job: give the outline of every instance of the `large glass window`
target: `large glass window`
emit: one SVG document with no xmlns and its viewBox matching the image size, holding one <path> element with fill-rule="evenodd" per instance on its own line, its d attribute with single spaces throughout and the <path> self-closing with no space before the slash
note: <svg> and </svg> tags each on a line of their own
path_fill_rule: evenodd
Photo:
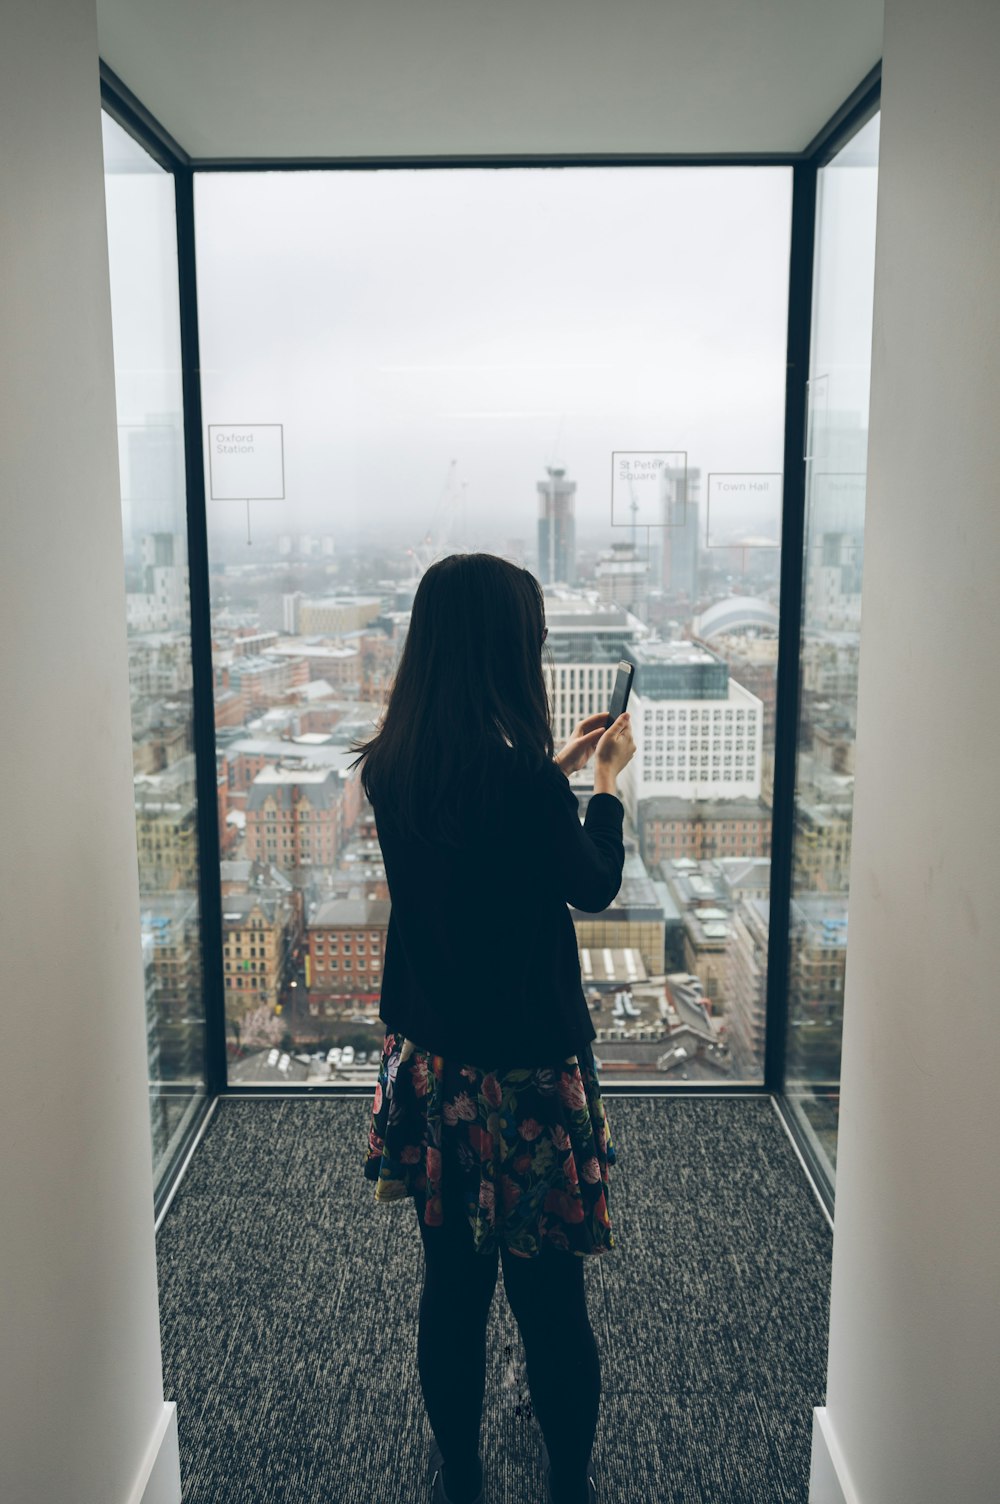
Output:
<svg viewBox="0 0 1000 1504">
<path fill-rule="evenodd" d="M 204 1091 L 205 1026 L 202 990 L 191 656 L 174 180 L 107 114 L 103 118 L 106 193 L 117 404 L 141 923 L 141 942 L 155 1172 L 168 1164 Z"/>
<path fill-rule="evenodd" d="M 620 780 L 629 849 L 621 894 L 605 915 L 574 915 L 604 1080 L 760 1082 L 763 1074 L 791 190 L 789 167 L 311 171 L 196 174 L 196 226 L 217 748 L 224 775 L 220 817 L 229 1081 L 348 1080 L 374 1068 L 383 1035 L 376 1014 L 389 898 L 371 816 L 348 764 L 350 741 L 370 733 L 397 662 L 419 574 L 442 552 L 488 549 L 530 567 L 546 588 L 546 663 L 558 746 L 583 716 L 606 707 L 618 658 L 637 663 L 631 707 L 638 753 Z"/>
<path fill-rule="evenodd" d="M 800 696 L 791 899 L 786 1094 L 832 1183 L 835 1171 L 852 819 L 873 297 L 879 123 L 877 114 L 818 173 L 806 466 L 806 498 Z"/>
</svg>

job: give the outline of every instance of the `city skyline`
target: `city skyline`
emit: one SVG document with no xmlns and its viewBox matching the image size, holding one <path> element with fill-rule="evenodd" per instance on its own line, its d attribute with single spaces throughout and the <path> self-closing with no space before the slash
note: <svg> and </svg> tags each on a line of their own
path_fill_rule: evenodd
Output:
<svg viewBox="0 0 1000 1504">
<path fill-rule="evenodd" d="M 573 915 L 589 1006 L 600 1020 L 610 988 L 630 998 L 597 1026 L 607 1070 L 676 1070 L 682 1079 L 757 1078 L 762 1066 L 775 723 L 787 302 L 788 170 L 710 169 L 215 175 L 196 181 L 202 401 L 223 917 L 225 1010 L 247 1080 L 280 1075 L 301 1043 L 377 1044 L 377 997 L 389 896 L 372 822 L 349 762 L 390 686 L 418 576 L 441 554 L 474 549 L 516 559 L 545 584 L 552 732 L 560 747 L 581 718 L 607 707 L 619 657 L 638 665 L 631 703 L 637 752 L 619 782 L 629 849 L 622 892 L 602 916 Z M 170 237 L 169 183 L 143 172 L 126 168 L 108 179 L 115 287 L 133 314 L 115 323 L 140 867 L 146 914 L 161 926 L 149 965 L 178 1010 L 183 996 L 161 966 L 191 951 L 198 915 L 192 832 L 198 795 L 181 700 L 190 692 L 185 476 L 171 279 L 136 281 L 152 236 Z M 803 975 L 792 983 L 792 1023 L 815 1068 L 833 1060 L 837 1045 L 849 826 L 850 728 L 860 594 L 863 422 L 848 393 L 826 376 L 811 392 L 806 579 L 814 614 L 803 648 L 803 709 L 814 739 L 798 758 L 795 867 Z M 343 1065 L 299 1053 L 299 1067 L 327 1077 Z M 188 1046 L 165 1030 L 159 1043 L 175 1066 Z M 259 1050 L 283 1042 L 285 1066 Z M 160 364 L 140 358 L 156 335 Z"/>
</svg>

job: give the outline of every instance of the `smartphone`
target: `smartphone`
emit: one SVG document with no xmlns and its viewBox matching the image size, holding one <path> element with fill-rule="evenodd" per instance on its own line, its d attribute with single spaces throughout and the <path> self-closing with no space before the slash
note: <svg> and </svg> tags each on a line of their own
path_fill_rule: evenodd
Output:
<svg viewBox="0 0 1000 1504">
<path fill-rule="evenodd" d="M 626 660 L 619 660 L 616 677 L 611 698 L 610 710 L 606 724 L 606 728 L 611 726 L 618 717 L 623 714 L 627 706 L 634 674 L 634 665 Z"/>
</svg>

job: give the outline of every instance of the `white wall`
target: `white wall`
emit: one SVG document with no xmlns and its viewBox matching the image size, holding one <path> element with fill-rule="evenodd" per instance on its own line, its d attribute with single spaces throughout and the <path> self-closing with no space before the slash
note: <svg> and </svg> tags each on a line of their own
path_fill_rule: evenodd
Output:
<svg viewBox="0 0 1000 1504">
<path fill-rule="evenodd" d="M 982 1504 L 996 1499 L 1000 1469 L 1000 1223 L 997 1109 L 1000 1081 L 1000 825 L 998 818 L 1000 721 L 1000 393 L 997 376 L 1000 335 L 1000 9 L 994 0 L 886 0 L 858 736 L 828 1382 L 822 1425 L 841 1461 L 839 1489 L 818 1435 L 812 1498 L 818 1504 L 845 1497 L 861 1504 Z"/>
<path fill-rule="evenodd" d="M 93 0 L 6 0 L 0 65 L 0 257 L 0 551 L 3 840 L 0 844 L 0 953 L 3 957 L 0 1053 L 0 1498 L 16 1504 L 133 1504 L 152 1468 L 147 1504 L 180 1500 L 174 1407 L 163 1404 L 159 1338 L 120 517 L 115 428 L 115 398 L 103 194 L 96 25 Z"/>
</svg>

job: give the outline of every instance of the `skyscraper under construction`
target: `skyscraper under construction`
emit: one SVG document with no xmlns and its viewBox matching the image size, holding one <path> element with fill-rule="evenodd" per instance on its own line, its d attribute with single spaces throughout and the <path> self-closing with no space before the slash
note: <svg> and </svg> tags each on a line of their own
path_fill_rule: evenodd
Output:
<svg viewBox="0 0 1000 1504">
<path fill-rule="evenodd" d="M 565 583 L 571 585 L 575 582 L 576 570 L 575 509 L 576 482 L 566 480 L 564 467 L 547 466 L 547 478 L 536 483 L 539 496 L 538 538 L 538 566 L 537 577 L 542 584 Z"/>
</svg>

